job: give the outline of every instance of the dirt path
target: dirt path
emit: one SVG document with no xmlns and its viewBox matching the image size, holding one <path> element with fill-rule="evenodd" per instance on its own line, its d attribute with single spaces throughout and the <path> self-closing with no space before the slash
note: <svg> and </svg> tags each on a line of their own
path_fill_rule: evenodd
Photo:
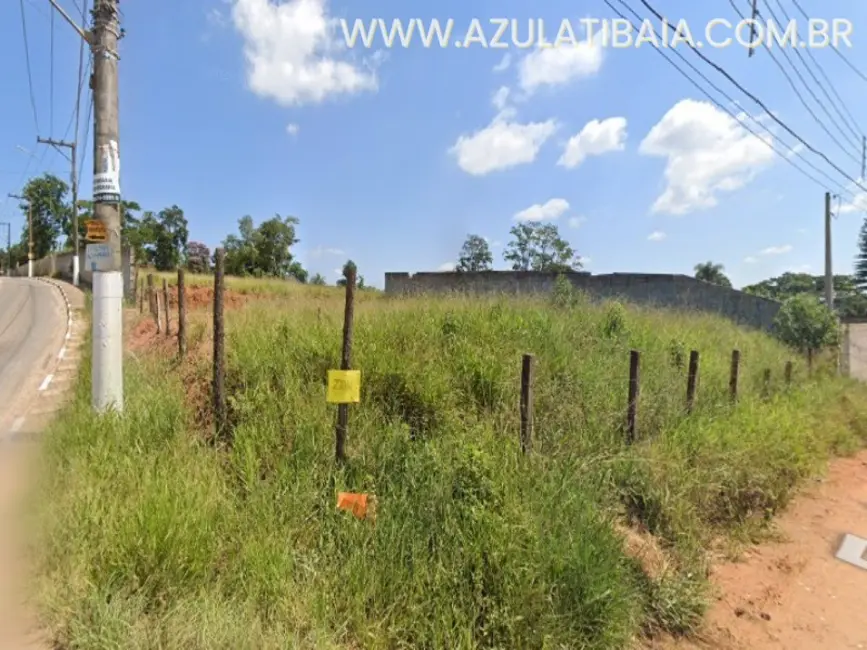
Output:
<svg viewBox="0 0 867 650">
<path fill-rule="evenodd" d="M 769 650 L 815 650 L 821 648 L 830 650 L 867 649 L 867 571 L 834 558 L 841 538 L 847 532 L 867 539 L 867 451 L 853 458 L 836 460 L 832 463 L 827 477 L 801 496 L 777 522 L 783 540 L 751 548 L 738 563 L 719 565 L 711 576 L 721 595 L 709 613 L 702 640 L 658 645 L 652 647 L 683 650 L 703 648 Z"/>
</svg>

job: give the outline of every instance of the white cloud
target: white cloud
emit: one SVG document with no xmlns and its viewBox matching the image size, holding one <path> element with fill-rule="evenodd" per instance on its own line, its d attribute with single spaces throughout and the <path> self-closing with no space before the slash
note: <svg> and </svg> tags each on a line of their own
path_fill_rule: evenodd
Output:
<svg viewBox="0 0 867 650">
<path fill-rule="evenodd" d="M 378 86 L 375 70 L 376 56 L 372 63 L 360 65 L 346 57 L 345 47 L 336 37 L 335 22 L 327 11 L 327 0 L 291 0 L 278 5 L 269 0 L 234 0 L 232 16 L 234 25 L 244 39 L 244 51 L 248 66 L 248 85 L 254 93 L 286 106 L 320 103 L 330 96 L 376 90 Z"/>
<path fill-rule="evenodd" d="M 297 135 L 300 129 L 299 125 L 294 123 L 291 123 L 287 125 L 286 130 L 289 135 L 293 136 Z"/>
<path fill-rule="evenodd" d="M 530 222 L 538 222 L 550 220 L 555 220 L 564 214 L 570 208 L 569 204 L 565 199 L 559 198 L 553 198 L 542 204 L 535 204 L 515 214 L 513 218 L 515 221 Z"/>
<path fill-rule="evenodd" d="M 447 262 L 440 265 L 437 270 L 440 272 L 450 272 L 455 270 L 456 264 L 453 262 Z"/>
<path fill-rule="evenodd" d="M 319 246 L 311 250 L 308 254 L 309 257 L 314 259 L 323 257 L 327 255 L 336 256 L 342 256 L 346 254 L 343 250 L 336 248 L 327 248 Z"/>
<path fill-rule="evenodd" d="M 510 90 L 507 86 L 501 86 L 494 94 L 492 98 L 492 103 L 498 111 L 502 111 L 506 108 Z"/>
<path fill-rule="evenodd" d="M 506 70 L 510 67 L 511 63 L 511 54 L 506 52 L 498 64 L 493 68 L 493 72 L 497 73 L 502 72 Z"/>
<path fill-rule="evenodd" d="M 582 216 L 574 216 L 569 219 L 568 224 L 570 228 L 574 229 L 578 229 L 586 220 L 586 218 Z"/>
<path fill-rule="evenodd" d="M 588 257 L 580 257 L 581 264 L 585 267 L 589 267 L 592 263 L 592 258 Z"/>
<path fill-rule="evenodd" d="M 749 256 L 744 259 L 744 263 L 750 264 L 754 264 L 758 261 L 757 260 L 754 256 Z"/>
<path fill-rule="evenodd" d="M 652 129 L 641 143 L 638 151 L 645 155 L 666 157 L 667 161 L 664 175 L 668 185 L 652 206 L 652 212 L 680 215 L 717 206 L 719 193 L 737 190 L 749 182 L 761 171 L 772 163 L 774 154 L 764 140 L 747 133 L 733 118 L 709 103 L 685 99 L 674 105 Z"/>
<path fill-rule="evenodd" d="M 479 176 L 520 165 L 533 162 L 542 146 L 555 132 L 557 125 L 554 120 L 522 124 L 514 121 L 514 111 L 507 109 L 499 113 L 488 126 L 471 134 L 461 135 L 453 146 L 449 149 L 449 153 L 456 156 L 459 167 L 470 174 Z"/>
<path fill-rule="evenodd" d="M 656 242 L 663 241 L 667 236 L 665 232 L 659 231 L 654 231 L 646 238 L 650 241 Z"/>
<path fill-rule="evenodd" d="M 858 184 L 850 183 L 846 189 L 851 193 L 851 197 L 845 203 L 841 202 L 838 209 L 838 214 L 849 214 L 857 212 L 863 212 L 867 211 L 867 193 L 858 187 L 858 185 L 866 186 L 865 179 L 859 179 Z"/>
<path fill-rule="evenodd" d="M 573 168 L 581 164 L 588 156 L 601 155 L 608 152 L 625 150 L 627 119 L 622 117 L 613 117 L 601 121 L 594 119 L 587 123 L 580 132 L 570 138 L 557 164 L 569 168 Z"/>
<path fill-rule="evenodd" d="M 591 41 L 586 38 L 577 39 L 574 46 L 541 47 L 534 50 L 521 60 L 519 67 L 519 84 L 527 94 L 531 94 L 541 87 L 565 85 L 575 79 L 593 76 L 600 70 L 603 60 L 602 31 Z"/>
<path fill-rule="evenodd" d="M 793 246 L 786 244 L 788 245 L 775 246 L 769 247 L 762 250 L 760 254 L 764 256 L 771 256 L 784 254 L 793 251 Z"/>
</svg>

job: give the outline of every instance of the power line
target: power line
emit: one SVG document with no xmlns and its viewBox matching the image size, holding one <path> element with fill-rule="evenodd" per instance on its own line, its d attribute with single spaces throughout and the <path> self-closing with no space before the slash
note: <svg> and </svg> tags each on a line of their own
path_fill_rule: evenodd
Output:
<svg viewBox="0 0 867 650">
<path fill-rule="evenodd" d="M 818 150 L 806 141 L 769 109 L 765 103 L 747 89 L 735 79 L 723 68 L 709 59 L 700 51 L 694 45 L 690 44 L 690 50 L 724 77 L 763 109 L 768 115 L 773 120 L 810 151 L 820 157 L 851 183 L 866 193 L 867 189 L 854 178 L 836 164 L 822 152 Z M 646 0 L 639 0 L 660 22 L 665 22 L 665 18 Z"/>
<path fill-rule="evenodd" d="M 78 81 L 76 96 L 75 113 L 75 142 L 78 143 L 78 138 L 80 131 L 80 117 L 81 97 L 85 75 L 84 66 L 84 41 L 82 38 L 79 43 Z M 82 27 L 86 26 L 86 22 L 87 0 L 84 0 L 83 5 L 79 8 L 76 1 L 75 6 L 80 9 L 82 23 Z M 77 205 L 72 207 L 77 210 Z M 88 66 L 91 64 L 88 58 Z M 84 157 L 82 154 L 82 161 Z"/>
<path fill-rule="evenodd" d="M 827 128 L 809 107 L 806 101 L 779 62 L 773 55 L 770 46 L 766 43 L 762 43 L 771 57 L 784 74 L 801 102 L 814 119 L 836 144 L 848 155 L 860 164 L 860 156 L 862 144 L 860 134 L 855 134 L 856 139 L 855 150 L 859 155 L 854 155 L 850 152 L 829 132 Z M 845 140 L 850 136 L 842 129 L 823 103 L 817 96 L 793 62 L 786 48 L 782 48 L 783 55 L 803 85 L 831 122 L 842 135 Z M 824 89 L 804 61 L 800 51 L 796 49 L 795 51 L 804 66 L 820 88 Z M 777 24 L 782 24 L 768 2 L 766 3 L 772 18 Z M 728 0 L 737 13 L 745 20 L 745 16 L 740 14 L 733 0 Z"/>
<path fill-rule="evenodd" d="M 54 47 L 55 43 L 54 14 L 52 10 L 50 17 L 50 23 L 49 27 L 50 33 L 50 74 L 49 88 L 50 92 L 50 122 L 49 126 L 51 131 L 53 131 L 54 117 Z"/>
<path fill-rule="evenodd" d="M 35 97 L 33 89 L 33 84 L 30 59 L 29 54 L 29 44 L 27 34 L 27 28 L 24 4 L 23 0 L 19 0 L 20 8 L 22 29 L 25 51 L 25 58 L 31 106 L 37 132 L 40 132 Z"/>
<path fill-rule="evenodd" d="M 708 99 L 716 106 L 725 112 L 741 127 L 765 144 L 776 154 L 792 166 L 803 175 L 824 189 L 828 186 L 824 183 L 802 168 L 792 159 L 795 155 L 815 171 L 845 192 L 849 192 L 840 183 L 801 155 L 799 151 L 778 139 L 774 133 L 759 120 L 745 110 L 743 114 L 772 137 L 770 141 L 763 138 L 751 128 L 731 110 L 718 101 L 686 72 L 675 63 L 667 53 L 665 49 L 659 48 L 654 48 L 662 57 Z M 673 53 L 677 56 L 712 88 L 734 105 L 739 104 L 731 96 L 716 85 L 694 65 L 690 62 L 676 49 L 671 48 Z M 607 0 L 603 0 L 608 7 L 623 20 L 630 21 Z M 618 0 L 636 19 L 641 20 L 641 16 L 622 0 Z M 778 142 L 790 152 L 782 153 L 773 143 Z M 634 29 L 638 28 L 632 23 Z"/>
<path fill-rule="evenodd" d="M 867 81 L 867 75 L 856 67 L 837 47 L 831 44 L 831 48 L 862 80 Z M 794 5 L 803 16 L 809 21 L 810 17 L 801 6 L 797 0 L 792 0 Z"/>
<path fill-rule="evenodd" d="M 795 49 L 795 53 L 799 56 L 804 66 L 808 71 L 816 84 L 825 95 L 829 102 L 846 125 L 859 141 L 863 136 L 864 132 L 858 125 L 845 103 L 821 65 L 813 55 L 810 49 L 806 50 L 807 55 L 819 72 L 827 84 L 837 101 L 841 105 L 846 116 L 841 113 L 833 99 L 829 96 L 824 87 L 812 72 L 804 59 L 799 49 Z M 776 0 L 777 4 L 788 22 L 792 22 L 792 18 L 786 10 L 781 0 Z"/>
</svg>

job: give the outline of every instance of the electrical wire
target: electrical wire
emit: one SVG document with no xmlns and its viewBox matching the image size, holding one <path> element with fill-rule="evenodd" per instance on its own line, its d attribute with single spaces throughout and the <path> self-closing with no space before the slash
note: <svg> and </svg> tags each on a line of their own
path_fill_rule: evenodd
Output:
<svg viewBox="0 0 867 650">
<path fill-rule="evenodd" d="M 779 62 L 773 55 L 770 47 L 766 41 L 763 45 L 771 57 L 784 74 L 801 102 L 815 120 L 840 148 L 856 162 L 860 164 L 860 156 L 862 145 L 860 134 L 855 133 L 856 143 L 853 150 L 858 154 L 853 154 L 848 150 L 831 134 L 823 123 L 809 107 L 806 101 Z M 788 53 L 788 49 L 781 48 L 783 55 L 790 66 L 809 93 L 813 100 L 824 112 L 830 121 L 850 144 L 849 135 L 842 129 L 821 100 L 817 97 L 810 84 L 808 84 Z M 806 64 L 799 50 L 795 49 L 796 54 L 800 57 L 802 63 L 816 82 L 821 87 L 815 76 Z M 775 24 L 782 24 L 768 2 L 765 2 Z M 746 21 L 746 17 L 740 14 L 733 0 L 729 0 L 729 2 L 742 19 Z M 757 11 L 757 15 L 761 15 L 761 12 Z"/>
<path fill-rule="evenodd" d="M 49 109 L 50 113 L 49 134 L 53 132 L 54 128 L 54 67 L 55 58 L 54 54 L 55 44 L 55 12 L 51 11 L 49 28 L 50 32 L 50 50 L 49 54 L 50 60 L 50 79 L 49 83 L 50 107 Z"/>
<path fill-rule="evenodd" d="M 863 192 L 867 192 L 867 188 L 836 164 L 825 154 L 817 149 L 801 137 L 787 124 L 772 112 L 765 103 L 741 84 L 721 66 L 712 61 L 693 45 L 689 43 L 691 51 L 714 69 L 747 96 L 768 114 L 768 116 L 811 152 L 820 157 L 841 175 Z M 646 0 L 638 0 L 659 20 L 665 23 L 665 18 Z"/>
<path fill-rule="evenodd" d="M 867 83 L 867 75 L 859 69 L 835 46 L 831 43 L 831 49 L 863 80 Z M 797 0 L 792 0 L 794 5 L 803 16 L 809 21 L 810 17 L 807 13 L 801 6 Z"/>
<path fill-rule="evenodd" d="M 717 100 L 704 88 L 672 60 L 666 49 L 660 48 L 653 48 L 668 63 L 683 76 L 710 101 L 717 107 L 725 112 L 741 127 L 765 144 L 776 154 L 813 182 L 824 189 L 827 185 L 799 166 L 792 158 L 797 157 L 819 174 L 828 179 L 832 185 L 839 187 L 844 192 L 848 192 L 844 186 L 824 171 L 802 156 L 798 150 L 781 141 L 765 124 L 744 109 L 743 114 L 772 137 L 770 141 L 762 137 L 749 126 L 730 109 Z M 694 65 L 690 62 L 676 49 L 669 50 L 676 55 L 714 90 L 734 105 L 738 105 L 737 101 L 715 84 Z M 634 29 L 638 29 L 635 24 L 616 8 L 607 0 L 602 1 L 619 17 L 630 22 Z M 638 20 L 642 20 L 640 15 L 623 0 L 616 0 L 622 5 Z M 780 151 L 775 142 L 779 143 L 788 150 L 788 154 Z"/>
<path fill-rule="evenodd" d="M 850 131 L 861 142 L 864 135 L 864 133 L 836 89 L 833 83 L 825 72 L 822 66 L 814 56 L 810 49 L 806 49 L 806 53 L 830 89 L 837 101 L 842 106 L 845 116 L 841 113 L 833 99 L 830 97 L 824 87 L 814 74 L 803 58 L 800 49 L 795 49 L 795 52 L 801 59 L 804 66 L 808 71 L 816 84 L 820 89 Z M 775 0 L 778 6 L 788 22 L 792 22 L 792 18 L 786 10 L 781 0 Z"/>
<path fill-rule="evenodd" d="M 28 81 L 30 100 L 37 134 L 40 130 L 39 127 L 38 116 L 33 86 L 32 73 L 29 52 L 29 44 L 28 40 L 25 10 L 23 0 L 19 0 L 20 8 L 22 30 L 25 50 L 25 59 Z"/>
<path fill-rule="evenodd" d="M 75 136 L 74 140 L 78 147 L 78 138 L 80 131 L 80 118 L 81 98 L 85 76 L 84 63 L 84 39 L 81 38 L 79 48 L 78 75 L 78 82 L 76 95 L 75 112 Z M 82 28 L 86 28 L 86 22 L 87 0 L 84 0 L 83 5 L 79 8 L 76 2 L 76 7 L 80 9 L 82 24 Z M 88 67 L 91 61 L 88 58 Z M 77 209 L 76 205 L 73 209 Z"/>
</svg>

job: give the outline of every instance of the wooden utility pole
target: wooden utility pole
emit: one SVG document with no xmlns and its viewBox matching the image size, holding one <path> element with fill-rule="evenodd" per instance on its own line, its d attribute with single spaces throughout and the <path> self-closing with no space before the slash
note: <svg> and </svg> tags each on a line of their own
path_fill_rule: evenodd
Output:
<svg viewBox="0 0 867 650">
<path fill-rule="evenodd" d="M 77 143 L 54 139 L 37 137 L 37 143 L 51 145 L 57 149 L 66 148 L 70 150 L 72 203 L 73 207 L 72 223 L 74 255 L 73 262 L 73 282 L 74 286 L 79 286 L 79 260 L 80 254 L 78 212 L 78 193 L 77 162 Z"/>
<path fill-rule="evenodd" d="M 757 4 L 757 0 L 752 0 L 751 5 L 752 12 L 751 13 L 751 18 L 752 20 L 750 30 L 750 45 L 754 42 L 756 35 L 756 21 L 758 14 Z M 752 57 L 756 48 L 751 46 L 748 53 L 748 58 Z"/>
<path fill-rule="evenodd" d="M 28 240 L 28 277 L 33 277 L 34 246 L 33 233 L 32 204 L 25 196 L 10 193 L 8 196 L 19 200 L 27 202 L 28 218 L 28 229 L 29 233 Z"/>
<path fill-rule="evenodd" d="M 832 260 L 831 223 L 831 196 L 830 192 L 825 192 L 825 274 L 825 283 L 824 290 L 826 307 L 833 311 L 834 307 L 834 294 L 833 283 Z"/>
</svg>

